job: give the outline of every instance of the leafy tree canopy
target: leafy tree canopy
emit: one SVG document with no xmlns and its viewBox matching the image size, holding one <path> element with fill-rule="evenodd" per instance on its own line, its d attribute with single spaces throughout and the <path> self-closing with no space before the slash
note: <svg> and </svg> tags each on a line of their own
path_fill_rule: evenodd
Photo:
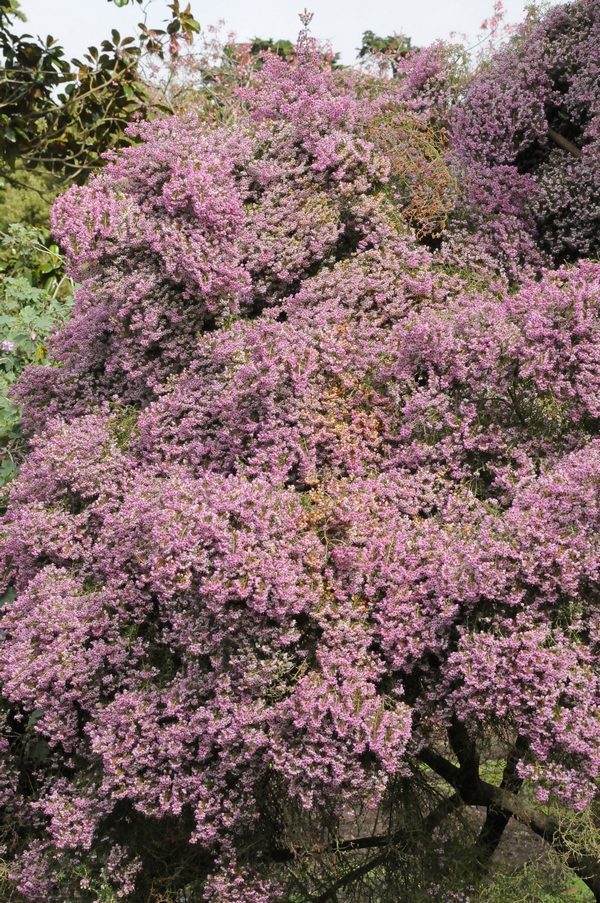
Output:
<svg viewBox="0 0 600 903">
<path fill-rule="evenodd" d="M 389 65 L 393 76 L 398 76 L 398 60 L 405 58 L 410 52 L 415 50 L 412 44 L 411 38 L 401 34 L 395 34 L 384 37 L 377 35 L 372 31 L 368 30 L 363 33 L 361 46 L 358 50 L 358 59 L 365 62 L 373 61 L 378 62 L 383 61 Z"/>
<path fill-rule="evenodd" d="M 50 172 L 69 182 L 83 182 L 99 163 L 104 152 L 126 142 L 125 128 L 135 115 L 148 113 L 150 99 L 147 88 L 139 76 L 140 61 L 148 54 L 164 57 L 167 52 L 176 53 L 179 39 L 187 40 L 200 29 L 188 6 L 182 8 L 178 0 L 170 4 L 172 18 L 164 28 L 151 28 L 142 22 L 136 36 L 122 37 L 116 30 L 97 47 L 90 47 L 82 60 L 67 60 L 60 44 L 52 35 L 43 41 L 21 33 L 21 17 L 16 0 L 0 0 L 0 50 L 2 57 L 0 81 L 0 174 L 4 179 L 18 181 L 14 166 Z M 119 6 L 142 0 L 112 0 Z"/>
</svg>

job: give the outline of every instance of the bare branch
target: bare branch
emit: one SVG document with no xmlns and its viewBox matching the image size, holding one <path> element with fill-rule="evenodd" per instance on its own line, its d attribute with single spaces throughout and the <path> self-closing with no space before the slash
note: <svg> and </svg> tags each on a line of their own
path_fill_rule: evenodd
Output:
<svg viewBox="0 0 600 903">
<path fill-rule="evenodd" d="M 555 130 L 549 127 L 548 130 L 548 135 L 553 142 L 562 149 L 566 151 L 577 159 L 581 159 L 583 155 L 582 150 Z"/>
</svg>

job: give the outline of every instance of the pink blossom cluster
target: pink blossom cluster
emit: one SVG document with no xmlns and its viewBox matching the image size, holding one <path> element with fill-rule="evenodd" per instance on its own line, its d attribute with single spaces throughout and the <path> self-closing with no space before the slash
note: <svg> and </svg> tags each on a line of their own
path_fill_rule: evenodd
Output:
<svg viewBox="0 0 600 903">
<path fill-rule="evenodd" d="M 552 7 L 543 18 L 533 11 L 505 48 L 501 49 L 472 79 L 463 102 L 453 109 L 453 146 L 465 180 L 466 198 L 479 231 L 478 242 L 484 237 L 489 246 L 499 245 L 507 267 L 514 272 L 527 261 L 538 267 L 541 262 L 536 250 L 555 263 L 597 256 L 600 246 L 600 81 L 599 77 L 600 17 L 597 0 L 580 0 Z M 565 138 L 572 146 L 570 151 L 558 142 Z"/>
</svg>

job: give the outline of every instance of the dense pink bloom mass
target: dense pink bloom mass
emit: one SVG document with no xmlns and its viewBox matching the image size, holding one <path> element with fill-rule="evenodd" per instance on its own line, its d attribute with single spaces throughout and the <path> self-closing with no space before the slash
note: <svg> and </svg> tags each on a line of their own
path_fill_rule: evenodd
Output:
<svg viewBox="0 0 600 903">
<path fill-rule="evenodd" d="M 55 205 L 54 224 L 80 286 L 73 318 L 54 340 L 55 368 L 31 368 L 17 389 L 34 439 L 5 517 L 2 555 L 17 598 L 3 609 L 0 681 L 4 701 L 0 795 L 11 830 L 6 852 L 14 884 L 27 901 L 149 900 L 167 881 L 200 885 L 199 901 L 246 903 L 286 900 L 281 869 L 291 819 L 339 820 L 351 808 L 377 809 L 395 779 L 415 773 L 421 751 L 438 746 L 445 730 L 463 724 L 475 743 L 495 743 L 501 757 L 518 740 L 518 773 L 538 797 L 579 812 L 591 804 L 600 778 L 599 588 L 600 574 L 600 264 L 591 260 L 538 270 L 550 243 L 524 242 L 530 266 L 509 284 L 483 226 L 481 255 L 460 214 L 434 251 L 405 223 L 390 156 L 376 143 L 382 121 L 412 150 L 406 101 L 396 85 L 324 68 L 306 48 L 296 65 L 270 58 L 254 86 L 244 93 L 235 124 L 211 129 L 195 117 L 142 125 L 139 145 L 124 151 L 85 187 L 72 189 Z M 570 178 L 589 165 L 556 149 L 541 166 L 538 222 L 563 163 Z M 598 133 L 597 111 L 583 89 L 569 83 L 564 97 L 581 96 L 590 135 Z M 566 218 L 549 250 L 578 241 Z M 498 124 L 495 167 L 512 166 Z M 460 114 L 472 125 L 487 81 Z M 598 21 L 598 5 L 584 0 L 571 8 Z M 571 259 L 589 255 L 586 231 Z M 526 112 L 528 127 L 539 136 L 543 127 Z"/>
<path fill-rule="evenodd" d="M 582 0 L 553 7 L 539 22 L 533 17 L 517 34 L 508 51 L 497 55 L 472 81 L 463 104 L 454 119 L 455 152 L 466 168 L 467 195 L 485 241 L 504 245 L 504 254 L 516 266 L 536 247 L 545 261 L 572 262 L 583 256 L 598 256 L 600 249 L 600 78 L 598 51 L 600 43 L 600 18 L 597 0 Z M 558 143 L 562 137 L 572 145 L 569 153 Z"/>
</svg>

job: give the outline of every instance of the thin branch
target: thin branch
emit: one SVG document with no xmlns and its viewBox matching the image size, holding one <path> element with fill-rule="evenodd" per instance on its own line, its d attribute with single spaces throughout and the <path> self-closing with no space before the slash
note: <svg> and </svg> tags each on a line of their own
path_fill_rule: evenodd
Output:
<svg viewBox="0 0 600 903">
<path fill-rule="evenodd" d="M 310 899 L 315 903 L 325 903 L 335 897 L 337 891 L 359 880 L 384 863 L 389 856 L 392 847 L 397 846 L 399 842 L 408 840 L 405 831 L 399 830 L 391 836 L 384 835 L 370 838 L 358 838 L 344 842 L 337 847 L 336 851 L 381 846 L 386 847 L 382 853 L 352 870 L 341 877 L 322 894 Z M 443 800 L 438 807 L 426 817 L 423 823 L 423 827 L 426 833 L 430 834 L 451 811 L 462 806 L 463 802 L 459 794 L 455 794 Z"/>
<path fill-rule="evenodd" d="M 389 855 L 389 850 L 386 851 L 347 873 L 340 878 L 323 893 L 317 897 L 310 898 L 313 903 L 325 903 L 334 898 L 338 891 L 344 887 L 359 880 L 379 866 L 383 864 Z"/>
<path fill-rule="evenodd" d="M 52 192 L 47 193 L 40 189 L 32 185 L 22 182 L 11 175 L 10 172 L 4 170 L 0 164 L 0 177 L 15 188 L 24 189 L 35 192 L 44 202 L 49 203 L 52 197 Z"/>
<path fill-rule="evenodd" d="M 554 143 L 577 159 L 581 159 L 583 155 L 582 150 L 555 130 L 549 127 L 548 130 L 548 136 Z"/>
</svg>

